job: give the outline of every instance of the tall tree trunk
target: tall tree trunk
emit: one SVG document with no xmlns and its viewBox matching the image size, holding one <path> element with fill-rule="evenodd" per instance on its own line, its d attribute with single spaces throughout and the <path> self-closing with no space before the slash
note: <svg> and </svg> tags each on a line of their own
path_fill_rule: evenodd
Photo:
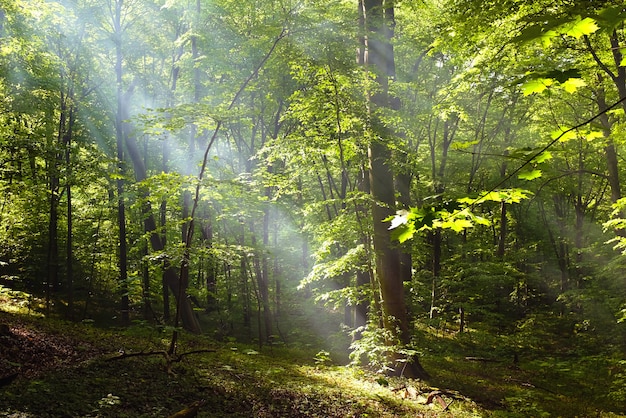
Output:
<svg viewBox="0 0 626 418">
<path fill-rule="evenodd" d="M 607 165 L 608 180 L 611 193 L 611 202 L 614 203 L 621 198 L 621 187 L 619 173 L 618 158 L 614 141 L 611 134 L 613 126 L 613 122 L 606 113 L 603 113 L 599 118 L 602 126 L 606 144 L 604 148 L 605 152 L 605 157 Z M 606 101 L 604 89 L 600 88 L 596 92 L 596 102 L 598 105 L 598 110 L 601 112 L 605 112 L 608 108 Z M 601 83 L 603 77 L 599 77 Z"/>
<path fill-rule="evenodd" d="M 75 119 L 75 106 L 73 102 L 73 92 L 71 88 L 67 98 L 70 102 L 69 107 L 68 123 L 63 136 L 63 143 L 65 148 L 66 194 L 66 215 L 67 219 L 66 244 L 66 275 L 67 291 L 68 317 L 71 321 L 74 317 L 74 281 L 73 258 L 73 222 L 72 199 L 72 176 L 71 153 L 73 130 Z"/>
<path fill-rule="evenodd" d="M 134 137 L 130 132 L 130 123 L 125 121 L 130 119 L 128 106 L 135 87 L 133 82 L 124 93 L 122 80 L 123 68 L 122 39 L 123 31 L 121 20 L 123 5 L 123 0 L 115 0 L 114 29 L 116 52 L 116 58 L 115 69 L 117 81 L 117 100 L 116 127 L 118 162 L 120 169 L 124 168 L 123 163 L 124 157 L 123 150 L 125 145 L 134 168 L 136 181 L 141 182 L 147 178 L 147 172 L 138 146 Z M 172 265 L 166 260 L 164 264 L 164 272 L 163 279 L 172 292 L 177 296 L 177 308 L 183 323 L 183 327 L 189 331 L 195 333 L 201 332 L 199 323 L 189 299 L 185 297 L 188 282 L 184 277 L 180 277 Z M 128 293 L 127 276 L 125 208 L 123 198 L 124 184 L 122 179 L 117 181 L 118 193 L 118 220 L 120 231 L 120 282 L 122 294 L 122 314 L 124 323 L 128 321 Z M 141 192 L 145 201 L 142 211 L 145 215 L 144 222 L 144 228 L 149 234 L 150 241 L 153 251 L 162 252 L 165 248 L 163 240 L 157 231 L 157 226 L 150 202 L 148 190 L 144 189 Z"/>
<path fill-rule="evenodd" d="M 205 283 L 207 291 L 206 304 L 207 302 L 206 311 L 209 312 L 218 310 L 217 287 L 217 261 L 211 251 L 213 244 L 214 237 L 213 236 L 213 226 L 210 218 L 210 214 L 206 213 L 204 216 L 206 223 L 201 227 L 203 241 L 208 253 L 206 259 L 206 263 L 204 283 Z"/>
<path fill-rule="evenodd" d="M 271 342 L 271 335 L 273 334 L 272 319 L 272 315 L 269 290 L 270 290 L 270 276 L 268 255 L 265 249 L 269 249 L 269 229 L 271 218 L 270 207 L 268 203 L 264 208 L 263 231 L 263 249 L 264 249 L 262 257 L 262 280 L 260 284 L 263 284 L 259 288 L 261 293 L 263 309 L 263 317 L 266 341 Z M 271 197 L 271 193 L 268 186 L 266 195 L 269 203 Z"/>
<path fill-rule="evenodd" d="M 117 105 L 115 125 L 116 137 L 117 159 L 119 174 L 116 184 L 117 186 L 118 210 L 119 250 L 119 257 L 118 264 L 119 268 L 120 304 L 121 317 L 123 325 L 128 325 L 130 321 L 129 316 L 129 307 L 127 265 L 127 252 L 126 221 L 124 195 L 124 181 L 123 179 L 125 170 L 124 161 L 124 125 L 124 99 L 122 79 L 123 74 L 122 61 L 123 63 L 122 44 L 122 26 L 121 24 L 123 4 L 123 0 L 115 0 L 115 11 L 113 24 L 114 30 L 116 58 L 115 64 L 116 84 L 116 93 Z"/>
<path fill-rule="evenodd" d="M 408 210 L 411 205 L 410 189 L 413 176 L 408 170 L 396 176 L 395 186 L 398 193 L 398 201 L 402 207 L 404 209 Z M 401 249 L 400 256 L 400 273 L 403 281 L 410 282 L 412 278 L 412 258 L 410 245 Z"/>
<path fill-rule="evenodd" d="M 240 264 L 241 284 L 241 291 L 243 300 L 242 303 L 242 320 L 244 328 L 250 330 L 251 326 L 251 301 L 249 284 L 248 282 L 247 265 L 246 258 L 247 256 L 244 252 L 241 256 Z M 245 227 L 242 221 L 241 228 L 240 244 L 243 248 L 245 245 Z"/>
<path fill-rule="evenodd" d="M 182 216 L 184 221 L 182 225 L 182 241 L 184 242 L 188 234 L 189 223 L 188 219 L 190 215 L 192 203 L 192 194 L 190 190 L 185 190 L 183 193 L 183 201 Z M 195 64 L 193 70 L 194 91 L 193 104 L 197 104 L 199 102 L 202 88 L 200 74 L 201 68 Z M 198 127 L 195 123 L 191 123 L 190 127 L 188 143 L 188 154 L 193 158 L 196 152 L 196 142 L 198 139 Z M 197 37 L 195 33 L 196 28 L 194 26 L 192 29 L 193 34 L 190 39 L 192 61 L 195 62 L 199 56 L 199 52 L 197 44 Z M 201 9 L 201 5 L 200 0 L 196 0 L 195 11 L 197 17 L 199 17 Z M 190 175 L 194 174 L 190 171 L 185 173 L 186 175 Z"/>
<path fill-rule="evenodd" d="M 441 250 L 442 244 L 441 229 L 436 229 L 430 233 L 429 239 L 432 247 L 432 265 L 431 302 L 429 314 L 429 318 L 433 319 L 435 315 L 437 291 L 441 267 Z"/>
<path fill-rule="evenodd" d="M 253 261 L 254 274 L 256 278 L 256 284 L 258 291 L 259 306 L 263 308 L 261 313 L 259 308 L 259 316 L 262 312 L 263 319 L 259 318 L 259 336 L 260 344 L 268 342 L 272 331 L 272 325 L 269 294 L 268 274 L 267 269 L 268 268 L 267 257 L 263 252 L 257 248 L 257 242 L 254 221 L 250 223 L 251 240 L 252 246 L 255 250 Z M 267 206 L 264 211 L 263 224 L 263 242 L 265 245 L 266 227 L 269 222 L 269 209 Z"/>
<path fill-rule="evenodd" d="M 49 203 L 48 236 L 47 271 L 46 294 L 46 312 L 49 313 L 51 304 L 52 291 L 57 288 L 59 280 L 59 254 L 58 231 L 59 181 L 57 172 L 57 163 L 52 161 L 51 162 L 49 185 L 49 190 L 50 194 Z"/>
<path fill-rule="evenodd" d="M 355 307 L 354 322 L 354 328 L 358 330 L 353 336 L 353 341 L 361 339 L 362 335 L 361 329 L 366 326 L 368 318 L 370 314 L 372 303 L 366 296 L 368 294 L 367 290 L 370 290 L 374 298 L 373 307 L 377 315 L 380 313 L 379 292 L 377 284 L 375 280 L 370 260 L 371 236 L 363 225 L 364 222 L 367 218 L 368 212 L 365 206 L 358 203 L 355 209 L 358 225 L 361 225 L 360 232 L 360 241 L 365 250 L 367 270 L 358 270 L 356 274 L 356 282 L 357 292 L 359 299 Z M 358 190 L 364 193 L 370 194 L 369 179 L 369 172 L 362 167 L 358 182 Z"/>
<path fill-rule="evenodd" d="M 275 289 L 274 296 L 274 310 L 276 318 L 280 317 L 282 313 L 282 284 L 280 278 L 280 267 L 279 258 L 275 255 L 273 265 L 274 289 Z M 279 228 L 278 222 L 275 221 L 273 231 L 273 242 L 274 254 L 278 254 L 279 252 L 278 236 Z"/>
<path fill-rule="evenodd" d="M 180 277 L 175 268 L 166 260 L 164 263 L 164 281 L 177 299 L 177 309 L 180 314 L 184 328 L 193 333 L 200 333 L 201 329 L 190 300 L 185 296 L 188 283 L 185 277 Z M 144 214 L 144 230 L 148 232 L 151 245 L 153 251 L 158 253 L 164 250 L 165 246 L 161 236 L 158 232 L 156 221 L 149 198 L 149 191 L 145 189 L 140 191 L 144 200 L 144 207 L 141 209 Z M 135 139 L 132 135 L 124 135 L 127 150 L 133 165 L 137 182 L 141 182 L 147 178 L 147 173 Z"/>
<path fill-rule="evenodd" d="M 616 28 L 609 35 L 609 41 L 615 67 L 614 71 L 605 63 L 601 59 L 591 44 L 589 38 L 585 35 L 584 40 L 588 50 L 598 65 L 613 82 L 617 90 L 620 99 L 626 98 L 626 67 L 622 66 L 623 55 L 619 37 Z M 613 203 L 621 198 L 621 190 L 618 166 L 618 159 L 614 141 L 611 135 L 612 123 L 608 115 L 603 113 L 599 118 L 603 128 L 606 141 L 605 152 L 607 164 L 607 170 L 609 177 L 609 183 L 611 190 L 611 197 Z M 600 87 L 596 92 L 596 100 L 600 112 L 604 112 L 608 109 L 602 84 L 604 77 L 598 74 L 598 79 Z M 626 113 L 626 101 L 623 101 L 621 105 Z M 624 230 L 619 230 L 617 234 L 624 234 Z"/>
<path fill-rule="evenodd" d="M 368 154 L 372 201 L 372 214 L 374 230 L 373 243 L 376 262 L 376 269 L 381 289 L 384 328 L 393 336 L 392 344 L 399 342 L 404 345 L 410 343 L 409 322 L 405 300 L 399 253 L 398 249 L 392 245 L 390 230 L 384 220 L 395 214 L 395 199 L 394 178 L 391 166 L 392 153 L 388 143 L 391 133 L 383 124 L 378 115 L 378 110 L 389 106 L 388 85 L 388 78 L 394 75 L 394 60 L 391 39 L 393 35 L 393 2 L 380 0 L 363 0 L 362 4 L 367 38 L 366 42 L 367 56 L 365 64 L 369 70 L 375 73 L 379 88 L 370 98 L 371 125 L 374 135 L 369 145 Z M 416 358 L 410 363 L 394 363 L 395 373 L 403 373 L 410 377 L 426 377 L 427 374 Z M 401 360 L 399 353 L 394 353 L 392 360 Z"/>
<path fill-rule="evenodd" d="M 52 301 L 52 293 L 59 288 L 59 250 L 58 233 L 60 190 L 59 171 L 60 157 L 57 149 L 58 147 L 57 143 L 61 141 L 62 130 L 61 126 L 65 125 L 66 112 L 62 109 L 60 113 L 59 123 L 56 142 L 51 123 L 47 125 L 47 146 L 49 150 L 48 165 L 48 181 L 49 201 L 48 224 L 48 238 L 47 259 L 46 266 L 47 270 L 46 287 L 46 313 L 49 314 Z M 47 113 L 47 120 L 51 122 L 54 117 L 51 110 Z M 62 108 L 65 100 L 62 96 L 61 101 Z"/>
<path fill-rule="evenodd" d="M 173 52 L 171 66 L 171 78 L 170 93 L 166 105 L 168 108 L 174 105 L 174 94 L 177 88 L 180 71 L 179 61 L 184 53 L 184 49 L 181 44 Z M 161 276 L 161 290 L 163 301 L 163 317 L 165 322 L 169 322 L 171 317 L 169 291 L 164 272 L 165 272 L 165 267 Z M 167 243 L 167 201 L 164 197 L 159 208 L 161 234 L 161 244 L 165 247 Z M 162 170 L 165 174 L 169 172 L 169 159 L 170 151 L 168 142 L 166 140 L 162 142 Z M 178 26 L 176 33 L 175 40 L 181 36 L 182 26 Z"/>
</svg>

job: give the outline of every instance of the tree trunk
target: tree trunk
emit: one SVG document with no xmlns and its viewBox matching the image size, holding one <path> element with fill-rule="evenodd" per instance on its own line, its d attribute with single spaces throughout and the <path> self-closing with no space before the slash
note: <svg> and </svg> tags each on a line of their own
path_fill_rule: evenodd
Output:
<svg viewBox="0 0 626 418">
<path fill-rule="evenodd" d="M 436 309 L 436 301 L 438 281 L 441 269 L 441 248 L 442 244 L 441 229 L 436 229 L 430 233 L 430 239 L 432 247 L 432 272 L 431 295 L 431 303 L 429 315 L 430 320 L 434 318 Z"/>
<path fill-rule="evenodd" d="M 395 214 L 395 199 L 394 178 L 391 166 L 392 153 L 388 141 L 391 134 L 378 117 L 378 109 L 389 107 L 388 78 L 394 75 L 394 65 L 393 48 L 390 41 L 393 35 L 393 2 L 380 0 L 363 0 L 361 4 L 365 20 L 367 57 L 364 64 L 375 74 L 380 89 L 370 97 L 371 126 L 374 136 L 369 146 L 368 155 L 370 174 L 370 187 L 372 199 L 372 214 L 374 229 L 373 243 L 376 262 L 376 269 L 381 289 L 384 328 L 390 332 L 395 341 L 387 341 L 391 344 L 399 343 L 405 345 L 410 342 L 409 323 L 405 300 L 399 252 L 392 244 L 390 231 L 384 220 Z M 409 377 L 427 377 L 417 358 L 408 363 L 397 363 L 393 365 L 396 373 L 403 373 Z M 401 360 L 399 353 L 394 353 L 391 361 Z"/>
<path fill-rule="evenodd" d="M 115 0 L 114 28 L 116 59 L 115 65 L 117 106 L 115 123 L 118 172 L 119 177 L 116 183 L 117 187 L 118 207 L 119 251 L 119 281 L 121 298 L 120 305 L 122 322 L 125 326 L 129 324 L 129 307 L 127 265 L 127 252 L 126 221 L 124 195 L 124 184 L 123 175 L 125 171 L 123 145 L 124 147 L 124 98 L 122 81 L 123 71 L 122 64 L 123 60 L 122 49 L 122 29 L 121 22 L 122 16 L 123 0 Z"/>
<path fill-rule="evenodd" d="M 270 306 L 267 264 L 267 258 L 265 254 L 259 254 L 261 252 L 257 247 L 257 243 L 254 222 L 251 222 L 250 227 L 252 247 L 256 249 L 253 258 L 254 275 L 256 278 L 256 284 L 258 288 L 258 293 L 259 305 L 263 308 L 262 313 L 263 319 L 259 318 L 259 337 L 260 343 L 268 342 L 269 338 L 272 333 L 272 326 Z M 269 221 L 269 208 L 266 207 L 263 220 L 264 236 L 264 244 L 265 242 L 265 226 Z"/>
<path fill-rule="evenodd" d="M 368 318 L 372 309 L 378 314 L 380 313 L 379 292 L 377 284 L 374 277 L 370 254 L 371 242 L 371 237 L 363 223 L 367 218 L 368 212 L 365 206 L 359 203 L 356 208 L 356 216 L 361 232 L 360 243 L 364 245 L 367 269 L 357 271 L 356 276 L 356 285 L 358 292 L 359 300 L 355 307 L 354 327 L 358 330 L 367 325 Z M 367 194 L 371 193 L 369 185 L 369 172 L 363 168 L 360 171 L 358 186 L 359 191 Z M 362 331 L 357 331 L 353 336 L 353 342 L 362 338 Z M 373 308 L 371 300 L 365 297 L 367 294 L 366 290 L 368 286 L 373 296 Z"/>
<path fill-rule="evenodd" d="M 507 233 L 507 203 L 503 200 L 500 205 L 500 228 L 498 240 L 498 245 L 496 255 L 498 258 L 503 259 L 505 254 L 506 243 Z"/>
<path fill-rule="evenodd" d="M 204 281 L 207 291 L 206 304 L 207 302 L 206 311 L 211 312 L 218 310 L 217 287 L 217 261 L 211 252 L 211 248 L 213 247 L 213 226 L 210 218 L 210 214 L 205 214 L 206 222 L 201 228 L 203 241 L 206 248 L 209 251 L 206 259 L 207 263 L 205 270 L 206 277 L 205 277 Z"/>
<path fill-rule="evenodd" d="M 404 173 L 397 175 L 395 183 L 398 194 L 398 202 L 401 204 L 402 208 L 407 210 L 411 207 L 410 187 L 411 189 L 412 174 L 405 172 Z M 412 279 L 412 262 L 411 247 L 407 246 L 402 248 L 400 252 L 400 272 L 403 282 L 410 282 Z"/>
<path fill-rule="evenodd" d="M 52 292 L 58 285 L 58 267 L 59 263 L 58 234 L 58 215 L 59 193 L 59 180 L 56 171 L 56 162 L 51 162 L 51 171 L 49 183 L 50 198 L 49 203 L 48 238 L 47 271 L 46 294 L 46 312 L 49 313 L 51 302 Z"/>
<path fill-rule="evenodd" d="M 116 69 L 118 88 L 118 109 L 116 117 L 116 131 L 118 146 L 118 162 L 123 169 L 123 145 L 125 145 L 132 162 L 137 182 L 141 182 L 147 178 L 146 168 L 134 136 L 130 132 L 130 122 L 124 122 L 130 119 L 128 105 L 134 90 L 134 83 L 130 85 L 126 92 L 122 93 L 122 64 L 121 41 L 121 29 L 119 19 L 121 12 L 122 0 L 116 0 L 116 25 L 117 41 L 116 45 L 117 53 Z M 201 333 L 201 328 L 190 301 L 185 295 L 188 283 L 184 278 L 179 276 L 167 260 L 164 264 L 163 280 L 177 298 L 177 304 L 184 328 L 193 333 Z M 125 217 L 123 197 L 123 180 L 119 179 L 118 184 L 118 217 L 120 229 L 120 282 L 122 286 L 122 313 L 124 318 L 128 309 L 128 293 L 126 275 L 126 258 Z M 149 198 L 149 191 L 144 189 L 139 192 L 143 194 L 144 204 L 142 211 L 144 215 L 144 229 L 148 234 L 153 251 L 161 252 L 166 248 L 160 234 L 157 231 L 157 225 Z M 121 238 L 123 232 L 125 239 Z"/>
<path fill-rule="evenodd" d="M 174 295 L 177 295 L 178 308 L 183 322 L 183 327 L 189 331 L 195 333 L 200 333 L 201 331 L 199 323 L 189 299 L 185 297 L 188 284 L 187 280 L 180 278 L 174 267 L 166 261 L 164 264 L 164 275 L 163 279 Z M 156 252 L 162 252 L 165 248 L 161 235 L 157 231 L 157 226 L 151 203 L 148 198 L 149 194 L 148 190 L 140 190 L 144 203 L 142 210 L 145 216 L 144 223 L 144 230 L 148 232 L 152 250 Z M 128 134 L 123 135 L 128 153 L 133 165 L 137 182 L 141 182 L 147 178 L 147 173 L 135 139 L 132 135 Z M 132 91 L 132 85 L 131 88 L 125 96 L 129 96 Z M 128 102 L 125 99 L 124 104 Z"/>
<path fill-rule="evenodd" d="M 66 275 L 67 291 L 68 313 L 68 318 L 73 321 L 74 315 L 74 282 L 73 259 L 73 223 L 72 200 L 72 193 L 71 191 L 72 181 L 71 148 L 74 124 L 75 122 L 75 111 L 74 104 L 70 103 L 69 108 L 68 124 L 63 137 L 63 141 L 65 149 L 66 183 L 66 213 L 67 221 L 66 244 Z M 71 103 L 73 100 L 73 92 L 70 89 L 69 99 Z"/>
</svg>

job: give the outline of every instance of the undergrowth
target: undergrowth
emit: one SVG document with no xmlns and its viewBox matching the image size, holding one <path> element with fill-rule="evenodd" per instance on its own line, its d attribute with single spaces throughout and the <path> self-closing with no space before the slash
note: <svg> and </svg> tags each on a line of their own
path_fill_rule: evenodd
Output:
<svg viewBox="0 0 626 418">
<path fill-rule="evenodd" d="M 420 361 L 434 377 L 428 382 L 386 377 L 360 368 L 333 365 L 330 353 L 311 349 L 269 346 L 262 347 L 215 341 L 205 337 L 183 335 L 176 353 L 195 352 L 175 361 L 159 354 L 117 358 L 124 354 L 167 350 L 169 331 L 139 324 L 127 329 L 100 329 L 88 324 L 75 324 L 0 313 L 0 323 L 8 324 L 13 330 L 31 329 L 48 342 L 75 347 L 78 353 L 73 361 L 59 362 L 22 374 L 10 384 L 0 388 L 0 417 L 167 417 L 196 401 L 206 400 L 197 417 L 499 417 L 588 416 L 617 417 L 624 409 L 625 399 L 608 397 L 611 385 L 623 381 L 624 369 L 620 357 L 610 358 L 601 355 L 575 358 L 542 355 L 538 352 L 521 356 L 516 364 L 508 350 L 476 332 L 470 335 L 436 335 L 424 329 L 421 340 L 425 348 Z M 447 409 L 436 400 L 427 404 L 427 396 L 439 389 Z M 19 366 L 20 372 L 28 369 L 25 358 Z"/>
</svg>

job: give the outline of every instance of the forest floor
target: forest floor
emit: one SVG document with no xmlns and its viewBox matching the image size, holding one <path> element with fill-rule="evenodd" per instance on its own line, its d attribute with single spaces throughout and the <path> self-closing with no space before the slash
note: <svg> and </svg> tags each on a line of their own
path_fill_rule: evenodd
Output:
<svg viewBox="0 0 626 418">
<path fill-rule="evenodd" d="M 623 405 L 601 397 L 610 381 L 602 388 L 601 376 L 582 367 L 565 373 L 564 366 L 553 359 L 514 365 L 479 357 L 465 357 L 460 354 L 467 349 L 450 339 L 434 338 L 429 343 L 432 350 L 440 354 L 424 355 L 424 366 L 435 376 L 432 381 L 424 382 L 398 378 L 388 378 L 353 367 L 336 366 L 309 350 L 285 347 L 256 347 L 233 343 L 220 343 L 204 337 L 182 336 L 176 356 L 165 356 L 170 335 L 153 327 L 137 326 L 126 329 L 100 329 L 91 324 L 69 323 L 2 311 L 0 305 L 0 417 L 168 417 L 199 401 L 198 417 L 539 417 L 543 416 L 584 417 L 617 417 Z"/>
</svg>

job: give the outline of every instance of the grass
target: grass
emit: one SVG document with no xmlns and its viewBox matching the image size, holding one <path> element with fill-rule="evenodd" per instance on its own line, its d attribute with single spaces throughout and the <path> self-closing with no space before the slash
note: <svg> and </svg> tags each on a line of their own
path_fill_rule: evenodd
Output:
<svg viewBox="0 0 626 418">
<path fill-rule="evenodd" d="M 514 365 L 509 352 L 496 337 L 476 331 L 469 335 L 435 334 L 422 329 L 423 364 L 434 376 L 429 382 L 384 377 L 358 368 L 332 365 L 327 354 L 308 348 L 279 346 L 259 348 L 244 344 L 220 343 L 205 337 L 182 336 L 178 352 L 212 350 L 184 356 L 181 361 L 167 361 L 163 355 L 142 356 L 114 359 L 121 352 L 134 353 L 168 349 L 169 333 L 141 324 L 125 329 L 99 329 L 90 324 L 75 324 L 14 313 L 0 313 L 0 323 L 8 324 L 14 332 L 12 337 L 0 337 L 0 349 L 11 348 L 7 353 L 19 354 L 11 344 L 20 343 L 29 356 L 0 360 L 20 370 L 21 376 L 11 384 L 0 388 L 0 417 L 166 417 L 203 398 L 206 402 L 197 417 L 573 417 L 619 417 L 626 409 L 620 377 L 626 375 L 621 356 L 573 356 L 569 353 L 549 354 L 542 350 L 527 352 Z M 444 390 L 443 399 L 451 405 L 445 412 L 438 402 L 426 403 L 428 393 L 436 389 Z M 467 361 L 468 355 L 497 361 Z"/>
<path fill-rule="evenodd" d="M 432 384 L 456 389 L 480 404 L 483 409 L 482 416 L 509 417 L 626 417 L 626 398 L 618 388 L 624 381 L 625 364 L 619 360 L 623 354 L 593 353 L 559 352 L 548 347 L 533 349 L 517 341 L 514 350 L 504 341 L 505 337 L 474 331 L 473 336 L 453 334 L 435 336 L 425 333 L 425 345 L 432 348 L 424 357 L 423 362 L 428 370 L 437 370 Z M 516 364 L 512 353 L 519 350 L 520 354 Z M 470 361 L 467 357 L 474 357 L 486 361 Z M 558 346 L 567 346 L 567 341 L 560 341 Z"/>
</svg>

